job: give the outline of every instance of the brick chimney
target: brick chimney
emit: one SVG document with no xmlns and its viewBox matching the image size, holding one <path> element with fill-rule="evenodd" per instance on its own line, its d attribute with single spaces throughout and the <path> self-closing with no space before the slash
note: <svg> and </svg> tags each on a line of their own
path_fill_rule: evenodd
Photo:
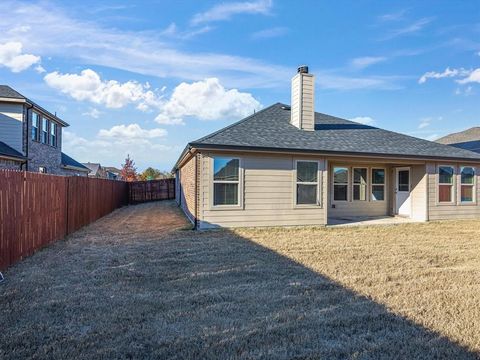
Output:
<svg viewBox="0 0 480 360">
<path fill-rule="evenodd" d="M 310 131 L 314 131 L 314 75 L 309 74 L 308 66 L 303 65 L 303 66 L 298 67 L 296 75 L 292 78 L 291 85 L 291 124 L 302 130 Z"/>
</svg>

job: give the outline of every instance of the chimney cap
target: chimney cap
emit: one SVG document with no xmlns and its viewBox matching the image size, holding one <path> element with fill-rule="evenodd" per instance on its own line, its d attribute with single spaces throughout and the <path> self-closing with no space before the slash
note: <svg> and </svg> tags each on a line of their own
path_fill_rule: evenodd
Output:
<svg viewBox="0 0 480 360">
<path fill-rule="evenodd" d="M 304 73 L 308 74 L 309 72 L 308 66 L 306 65 L 302 65 L 297 68 L 297 73 Z"/>
</svg>

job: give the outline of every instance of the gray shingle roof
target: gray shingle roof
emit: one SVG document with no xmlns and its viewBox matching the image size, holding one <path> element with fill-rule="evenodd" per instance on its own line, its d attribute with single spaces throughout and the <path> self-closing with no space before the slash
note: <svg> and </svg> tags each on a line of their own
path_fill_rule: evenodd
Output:
<svg viewBox="0 0 480 360">
<path fill-rule="evenodd" d="M 78 162 L 74 159 L 62 152 L 61 155 L 61 164 L 65 166 L 69 166 L 74 167 L 81 169 L 83 169 L 86 171 L 90 171 L 89 168 L 85 167 L 85 166 Z"/>
<path fill-rule="evenodd" d="M 24 160 L 25 158 L 21 153 L 9 146 L 3 142 L 0 141 L 0 155 L 6 156 L 14 158 L 18 158 L 20 160 Z"/>
<path fill-rule="evenodd" d="M 480 153 L 480 127 L 473 127 L 462 132 L 452 133 L 435 141 L 442 144 L 447 144 L 455 147 L 464 149 Z"/>
<path fill-rule="evenodd" d="M 295 152 L 308 151 L 335 154 L 350 154 L 374 156 L 411 157 L 450 159 L 468 159 L 480 161 L 480 154 L 393 132 L 320 113 L 315 113 L 315 131 L 303 131 L 290 124 L 290 111 L 288 106 L 277 103 L 238 122 L 207 136 L 190 143 L 189 146 L 199 148 L 227 148 Z"/>
<path fill-rule="evenodd" d="M 0 97 L 7 98 L 22 99 L 26 99 L 26 98 L 15 90 L 10 87 L 6 85 L 0 85 Z"/>
</svg>

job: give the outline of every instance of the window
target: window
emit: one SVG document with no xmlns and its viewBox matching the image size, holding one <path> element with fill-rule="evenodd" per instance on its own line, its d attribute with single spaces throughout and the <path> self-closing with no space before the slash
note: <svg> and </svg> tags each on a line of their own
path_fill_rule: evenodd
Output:
<svg viewBox="0 0 480 360">
<path fill-rule="evenodd" d="M 239 159 L 231 158 L 214 158 L 214 176 L 213 180 L 214 190 L 213 206 L 224 205 L 239 205 Z"/>
<path fill-rule="evenodd" d="M 410 171 L 408 170 L 399 170 L 398 173 L 398 191 L 403 192 L 409 192 L 410 190 L 410 186 L 409 181 L 410 183 Z"/>
<path fill-rule="evenodd" d="M 48 142 L 48 121 L 46 118 L 42 118 L 42 127 L 41 138 L 41 142 L 47 144 Z"/>
<path fill-rule="evenodd" d="M 47 173 L 47 171 L 46 167 L 40 166 L 39 169 L 39 173 Z"/>
<path fill-rule="evenodd" d="M 32 140 L 36 140 L 38 141 L 39 132 L 40 120 L 40 115 L 34 112 L 32 112 L 32 123 L 31 136 Z"/>
<path fill-rule="evenodd" d="M 385 169 L 374 169 L 376 168 L 372 169 L 372 189 L 371 193 L 372 201 L 384 201 L 385 199 Z"/>
<path fill-rule="evenodd" d="M 57 124 L 53 122 L 51 122 L 50 125 L 50 145 L 54 146 L 55 148 L 57 145 L 57 139 L 56 135 L 57 131 Z"/>
<path fill-rule="evenodd" d="M 353 200 L 364 201 L 368 200 L 367 199 L 367 168 L 353 168 Z"/>
<path fill-rule="evenodd" d="M 297 165 L 296 172 L 297 176 L 296 181 L 296 205 L 314 205 L 318 204 L 318 161 L 297 161 Z"/>
<path fill-rule="evenodd" d="M 334 193 L 334 198 L 333 196 L 334 201 L 347 201 L 348 197 L 348 182 L 349 172 L 348 168 L 344 167 L 336 167 L 333 169 Z"/>
<path fill-rule="evenodd" d="M 453 190 L 454 172 L 454 168 L 450 166 L 439 166 L 438 175 L 438 202 L 445 202 L 449 203 L 453 201 Z"/>
<path fill-rule="evenodd" d="M 460 188 L 461 199 L 460 199 L 462 203 L 474 202 L 474 197 L 475 175 L 475 169 L 472 167 L 460 167 L 461 177 L 461 190 Z"/>
</svg>

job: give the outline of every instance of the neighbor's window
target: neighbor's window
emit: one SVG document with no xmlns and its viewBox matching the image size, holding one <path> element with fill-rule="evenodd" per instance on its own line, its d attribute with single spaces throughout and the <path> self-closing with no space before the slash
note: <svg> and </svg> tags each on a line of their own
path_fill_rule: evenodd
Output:
<svg viewBox="0 0 480 360">
<path fill-rule="evenodd" d="M 218 157 L 214 159 L 214 176 L 213 180 L 214 186 L 214 194 L 213 205 L 239 205 L 239 158 L 222 158 Z"/>
<path fill-rule="evenodd" d="M 42 127 L 41 138 L 41 142 L 47 144 L 48 142 L 48 121 L 46 118 L 42 118 Z"/>
<path fill-rule="evenodd" d="M 333 196 L 334 201 L 347 201 L 348 197 L 348 185 L 349 169 L 345 167 L 334 167 L 333 171 L 334 191 L 334 198 Z"/>
<path fill-rule="evenodd" d="M 57 135 L 56 137 L 57 131 L 57 124 L 53 122 L 51 122 L 50 125 L 50 145 L 55 146 L 56 148 L 57 144 Z"/>
<path fill-rule="evenodd" d="M 367 168 L 354 168 L 353 171 L 353 200 L 366 201 L 367 197 Z"/>
<path fill-rule="evenodd" d="M 373 202 L 374 201 L 384 201 L 385 199 L 385 169 L 372 169 L 372 190 L 371 194 Z"/>
<path fill-rule="evenodd" d="M 313 205 L 318 203 L 318 161 L 297 161 L 297 165 L 296 192 L 297 195 L 296 200 L 297 205 Z"/>
<path fill-rule="evenodd" d="M 40 115 L 34 112 L 32 112 L 32 123 L 31 136 L 32 140 L 38 140 L 39 133 L 40 119 Z"/>
<path fill-rule="evenodd" d="M 461 167 L 461 202 L 474 202 L 474 196 L 475 176 L 475 169 L 472 167 Z"/>
<path fill-rule="evenodd" d="M 438 202 L 452 202 L 453 198 L 453 194 L 454 172 L 454 168 L 450 166 L 439 166 L 438 175 L 439 175 L 438 188 Z"/>
<path fill-rule="evenodd" d="M 47 173 L 47 171 L 46 167 L 40 166 L 39 169 L 39 173 Z"/>
</svg>

